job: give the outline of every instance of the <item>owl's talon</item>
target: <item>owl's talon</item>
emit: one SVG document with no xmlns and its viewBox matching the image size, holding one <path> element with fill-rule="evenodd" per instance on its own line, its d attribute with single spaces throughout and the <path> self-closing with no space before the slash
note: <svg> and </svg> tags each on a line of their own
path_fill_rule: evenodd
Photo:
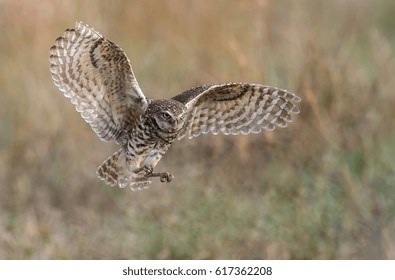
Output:
<svg viewBox="0 0 395 280">
<path fill-rule="evenodd" d="M 144 166 L 144 169 L 142 169 L 146 172 L 146 176 L 148 176 L 153 173 L 153 167 L 151 166 Z"/>
<path fill-rule="evenodd" d="M 174 177 L 171 173 L 167 172 L 161 172 L 159 173 L 152 173 L 147 177 L 160 177 L 160 181 L 163 183 L 167 182 L 167 183 L 172 181 L 174 178 Z"/>
<path fill-rule="evenodd" d="M 172 181 L 174 178 L 174 177 L 171 173 L 167 172 L 162 172 L 164 173 L 160 173 L 160 181 L 163 183 L 167 182 L 167 183 Z"/>
</svg>

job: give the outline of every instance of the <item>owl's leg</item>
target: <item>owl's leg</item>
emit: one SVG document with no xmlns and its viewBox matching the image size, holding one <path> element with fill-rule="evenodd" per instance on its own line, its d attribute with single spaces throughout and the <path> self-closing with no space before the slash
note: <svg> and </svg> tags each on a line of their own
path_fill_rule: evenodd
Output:
<svg viewBox="0 0 395 280">
<path fill-rule="evenodd" d="M 147 176 L 150 177 L 160 177 L 160 181 L 163 183 L 167 182 L 167 183 L 172 181 L 174 178 L 174 177 L 171 173 L 167 172 L 161 172 L 157 173 L 152 173 Z"/>
<path fill-rule="evenodd" d="M 138 174 L 143 171 L 144 171 L 145 174 L 143 175 L 147 176 L 153 173 L 153 166 L 149 165 L 145 165 L 147 166 L 144 166 L 134 169 L 133 173 Z"/>
<path fill-rule="evenodd" d="M 162 172 L 154 173 L 153 170 L 153 166 L 149 165 L 135 169 L 133 172 L 137 174 L 144 171 L 145 173 L 144 175 L 146 179 L 153 177 L 160 177 L 160 181 L 163 183 L 172 181 L 174 178 L 174 177 L 171 173 L 167 172 Z"/>
</svg>

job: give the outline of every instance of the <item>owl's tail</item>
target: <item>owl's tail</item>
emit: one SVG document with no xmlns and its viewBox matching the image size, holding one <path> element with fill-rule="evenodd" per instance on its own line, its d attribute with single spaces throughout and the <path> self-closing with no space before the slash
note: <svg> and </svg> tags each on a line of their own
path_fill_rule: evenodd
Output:
<svg viewBox="0 0 395 280">
<path fill-rule="evenodd" d="M 122 184 L 123 180 L 125 180 L 127 172 L 126 160 L 124 148 L 120 148 L 118 151 L 113 154 L 106 160 L 100 165 L 96 172 L 99 178 L 107 184 L 113 186 L 118 185 L 123 188 Z"/>
</svg>

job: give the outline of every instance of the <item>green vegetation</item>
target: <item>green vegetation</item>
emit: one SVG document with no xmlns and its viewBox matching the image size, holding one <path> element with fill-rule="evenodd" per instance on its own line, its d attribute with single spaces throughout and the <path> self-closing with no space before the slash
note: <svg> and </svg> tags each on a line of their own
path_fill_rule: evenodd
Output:
<svg viewBox="0 0 395 280">
<path fill-rule="evenodd" d="M 0 259 L 338 259 L 395 259 L 395 68 L 394 1 L 326 1 L 322 0 L 190 1 L 0 1 L 0 163 Z M 191 141 L 183 140 L 176 143 L 160 162 L 158 169 L 171 171 L 176 177 L 172 184 L 164 185 L 157 181 L 149 190 L 138 192 L 105 186 L 95 176 L 96 167 L 115 150 L 115 145 L 102 143 L 52 83 L 49 71 L 48 52 L 55 39 L 78 19 L 93 26 L 124 49 L 131 59 L 135 73 L 146 95 L 153 98 L 170 97 L 192 86 L 207 83 L 238 81 L 262 83 L 289 89 L 302 97 L 301 113 L 288 128 L 251 136 L 230 137 L 206 135 Z"/>
</svg>

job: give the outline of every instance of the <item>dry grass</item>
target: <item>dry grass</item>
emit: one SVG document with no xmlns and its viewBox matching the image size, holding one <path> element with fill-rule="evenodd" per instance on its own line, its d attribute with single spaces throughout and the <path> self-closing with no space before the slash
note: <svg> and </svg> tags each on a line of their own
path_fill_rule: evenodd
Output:
<svg viewBox="0 0 395 280">
<path fill-rule="evenodd" d="M 394 1 L 316 0 L 282 1 L 177 1 L 20 1 L 2 0 L 0 4 L 0 193 L 0 259 L 192 259 L 395 259 L 395 109 L 395 78 Z M 265 83 L 290 89 L 302 96 L 301 113 L 288 129 L 247 137 L 204 137 L 175 144 L 157 167 L 171 171 L 177 179 L 169 185 L 155 184 L 151 189 L 138 193 L 104 186 L 95 176 L 96 167 L 114 150 L 114 145 L 101 143 L 51 81 L 48 68 L 48 49 L 65 28 L 73 26 L 76 20 L 81 20 L 95 27 L 122 47 L 129 55 L 142 88 L 148 97 L 170 97 L 189 87 L 204 83 L 238 81 Z"/>
</svg>

